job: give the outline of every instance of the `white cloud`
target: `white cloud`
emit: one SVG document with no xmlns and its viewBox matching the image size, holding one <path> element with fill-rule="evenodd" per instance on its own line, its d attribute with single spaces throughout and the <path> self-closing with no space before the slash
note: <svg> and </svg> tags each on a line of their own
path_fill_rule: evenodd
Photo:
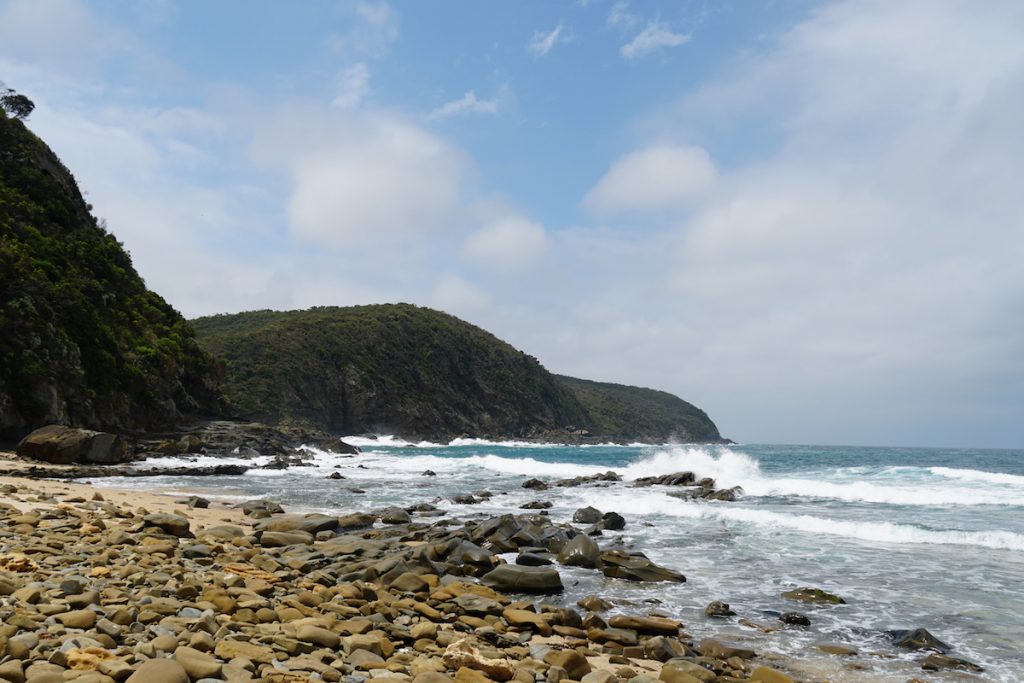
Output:
<svg viewBox="0 0 1024 683">
<path fill-rule="evenodd" d="M 342 247 L 391 243 L 394 239 L 433 231 L 450 223 L 460 208 L 461 188 L 470 175 L 470 164 L 463 154 L 444 140 L 400 118 L 380 112 L 366 115 L 328 118 L 313 112 L 292 110 L 273 118 L 284 123 L 277 125 L 269 124 L 257 132 L 256 157 L 270 166 L 288 168 L 294 186 L 288 202 L 288 224 L 295 235 L 304 241 L 325 246 Z"/>
<path fill-rule="evenodd" d="M 559 22 L 557 26 L 549 32 L 536 31 L 527 46 L 527 50 L 536 57 L 542 57 L 546 55 L 560 42 L 569 42 L 570 38 L 568 35 L 563 35 L 563 23 Z"/>
<path fill-rule="evenodd" d="M 427 117 L 432 120 L 442 120 L 447 118 L 477 114 L 496 114 L 499 110 L 499 104 L 508 88 L 504 86 L 495 97 L 485 100 L 478 98 L 474 90 L 469 91 L 459 99 L 448 102 L 435 109 Z"/>
<path fill-rule="evenodd" d="M 546 250 L 548 241 L 544 227 L 540 224 L 515 215 L 506 215 L 493 220 L 468 238 L 462 248 L 462 257 L 484 269 L 506 272 L 521 270 L 533 266 Z"/>
<path fill-rule="evenodd" d="M 716 178 L 716 171 L 706 151 L 702 148 L 662 145 L 633 151 L 616 160 L 608 171 L 584 199 L 583 206 L 592 213 L 605 216 L 635 213 L 662 213 L 679 211 L 693 206 L 695 202 L 705 198 L 713 186 Z"/>
<path fill-rule="evenodd" d="M 381 57 L 399 37 L 399 14 L 384 0 L 374 1 L 364 0 L 348 6 L 353 24 L 347 31 L 330 33 L 327 38 L 327 49 L 337 54 L 352 56 Z"/>
<path fill-rule="evenodd" d="M 660 21 L 650 21 L 646 27 L 629 42 L 623 45 L 620 49 L 621 55 L 628 60 L 638 59 L 658 50 L 683 45 L 691 39 L 691 35 L 673 32 L 668 25 Z"/>
<path fill-rule="evenodd" d="M 472 315 L 487 309 L 491 304 L 490 297 L 483 290 L 455 274 L 446 273 L 439 278 L 431 291 L 428 303 L 441 310 L 459 315 Z"/>
<path fill-rule="evenodd" d="M 369 92 L 370 73 L 369 69 L 365 63 L 360 62 L 344 68 L 339 74 L 337 95 L 332 101 L 332 106 L 342 109 L 354 109 L 361 103 Z"/>
<path fill-rule="evenodd" d="M 33 0 L 8 0 L 0 4 L 0 55 L 23 62 L 30 62 L 57 72 L 79 75 L 92 71 L 105 61 L 120 53 L 134 52 L 135 44 L 129 35 L 112 25 L 101 23 L 82 0 L 51 0 L 44 2 Z"/>
<path fill-rule="evenodd" d="M 608 27 L 629 30 L 635 27 L 640 21 L 639 17 L 629 12 L 628 7 L 628 3 L 620 0 L 613 4 L 606 21 Z"/>
</svg>

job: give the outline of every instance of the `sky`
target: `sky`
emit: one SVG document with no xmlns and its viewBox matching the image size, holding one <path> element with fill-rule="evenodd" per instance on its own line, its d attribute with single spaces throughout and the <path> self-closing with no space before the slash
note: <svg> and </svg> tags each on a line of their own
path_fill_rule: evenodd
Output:
<svg viewBox="0 0 1024 683">
<path fill-rule="evenodd" d="M 707 410 L 725 436 L 744 442 L 1024 448 L 1024 4 L 1018 0 L 753 0 L 444 2 L 199 0 L 0 0 L 0 80 L 37 103 L 28 123 L 71 168 L 96 213 L 126 246 L 145 281 L 188 317 L 251 310 L 406 301 L 448 311 L 527 351 L 554 372 L 668 390 Z"/>
</svg>

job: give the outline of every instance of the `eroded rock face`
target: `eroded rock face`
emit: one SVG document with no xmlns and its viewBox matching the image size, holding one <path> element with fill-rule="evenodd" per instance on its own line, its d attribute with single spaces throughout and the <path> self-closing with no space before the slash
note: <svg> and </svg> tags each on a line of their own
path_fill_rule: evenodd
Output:
<svg viewBox="0 0 1024 683">
<path fill-rule="evenodd" d="M 131 461 L 131 452 L 127 441 L 121 435 L 56 425 L 49 425 L 31 432 L 18 445 L 16 451 L 19 456 L 57 464 L 117 464 Z"/>
</svg>

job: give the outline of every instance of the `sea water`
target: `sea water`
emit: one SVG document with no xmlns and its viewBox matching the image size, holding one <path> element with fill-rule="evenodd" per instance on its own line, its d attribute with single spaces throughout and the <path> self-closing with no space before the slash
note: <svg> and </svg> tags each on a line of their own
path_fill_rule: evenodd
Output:
<svg viewBox="0 0 1024 683">
<path fill-rule="evenodd" d="M 627 521 L 624 531 L 605 534 L 602 544 L 619 540 L 687 576 L 686 584 L 637 584 L 605 578 L 595 570 L 560 568 L 568 591 L 555 601 L 570 605 L 583 595 L 596 594 L 617 601 L 617 611 L 633 613 L 659 612 L 681 619 L 692 637 L 719 636 L 794 659 L 785 665 L 810 680 L 902 683 L 916 675 L 934 681 L 1024 682 L 1024 451 L 751 445 L 717 446 L 680 445 L 574 446 L 458 440 L 447 446 L 386 438 L 350 438 L 364 453 L 349 457 L 317 451 L 312 467 L 254 471 L 239 477 L 168 477 L 100 480 L 97 484 L 238 499 L 270 498 L 290 509 L 340 513 L 431 502 L 459 519 L 517 511 L 530 500 L 549 500 L 551 519 L 565 523 L 583 505 L 620 513 Z M 986 667 L 984 675 L 921 672 L 922 654 L 897 651 L 884 637 L 885 630 L 924 627 L 955 649 L 950 653 Z M 692 502 L 670 497 L 671 487 L 632 487 L 634 479 L 682 471 L 716 479 L 718 487 L 743 486 L 744 496 L 736 502 Z M 564 478 L 610 471 L 621 474 L 623 482 L 536 491 L 521 487 L 526 478 Z M 780 593 L 801 586 L 817 587 L 842 596 L 848 604 L 822 607 L 786 601 Z M 712 600 L 725 600 L 740 617 L 779 629 L 768 634 L 730 620 L 706 618 L 703 609 Z M 770 612 L 804 611 L 813 622 L 810 628 L 782 627 Z M 826 641 L 857 647 L 861 654 L 843 659 L 823 654 L 813 646 Z M 198 457 L 152 460 L 145 465 L 201 466 L 225 461 Z M 449 498 L 485 489 L 495 494 L 478 505 L 456 505 Z M 239 462 L 260 465 L 266 458 Z M 345 479 L 326 478 L 338 471 Z"/>
</svg>

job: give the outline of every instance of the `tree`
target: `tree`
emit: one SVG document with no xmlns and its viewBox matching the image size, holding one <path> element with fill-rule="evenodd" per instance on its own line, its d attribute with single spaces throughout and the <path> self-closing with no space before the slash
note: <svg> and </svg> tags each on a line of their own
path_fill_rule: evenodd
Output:
<svg viewBox="0 0 1024 683">
<path fill-rule="evenodd" d="M 20 94 L 10 88 L 0 89 L 0 107 L 9 114 L 14 117 L 20 119 L 24 119 L 30 115 L 35 107 L 34 102 L 24 95 Z"/>
</svg>

